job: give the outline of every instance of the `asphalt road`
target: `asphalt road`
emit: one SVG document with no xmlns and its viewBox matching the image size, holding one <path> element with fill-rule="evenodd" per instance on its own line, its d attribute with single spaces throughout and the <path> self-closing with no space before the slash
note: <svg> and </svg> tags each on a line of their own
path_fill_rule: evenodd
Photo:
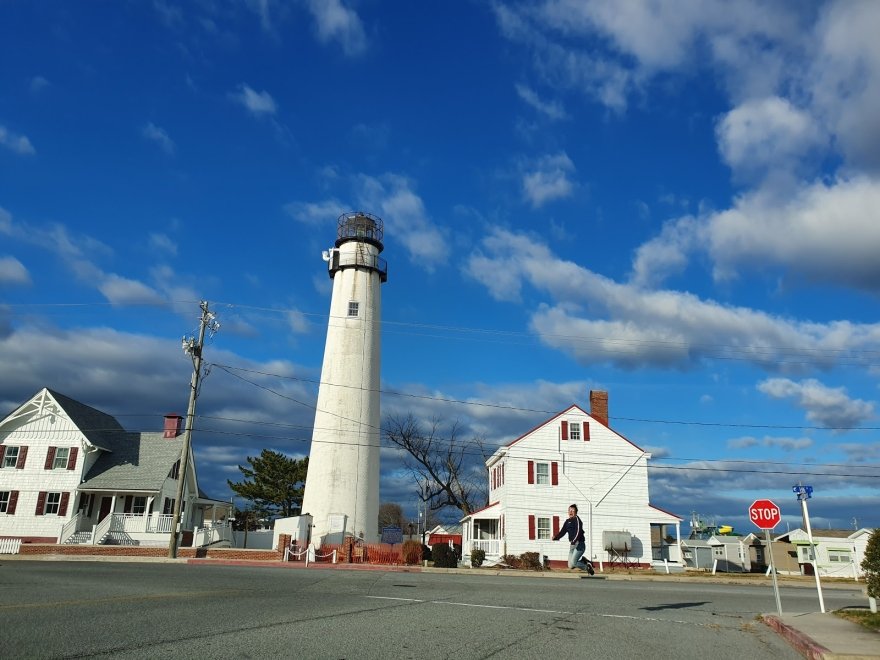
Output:
<svg viewBox="0 0 880 660">
<path fill-rule="evenodd" d="M 793 659 L 801 657 L 755 616 L 776 610 L 771 587 L 684 582 L 622 581 L 593 578 L 559 580 L 523 577 L 309 570 L 175 564 L 0 561 L 0 653 L 5 658 L 72 658 L 89 657 L 156 658 L 632 658 Z M 784 612 L 818 611 L 815 589 L 782 587 Z M 824 591 L 828 610 L 865 603 L 859 587 Z"/>
</svg>

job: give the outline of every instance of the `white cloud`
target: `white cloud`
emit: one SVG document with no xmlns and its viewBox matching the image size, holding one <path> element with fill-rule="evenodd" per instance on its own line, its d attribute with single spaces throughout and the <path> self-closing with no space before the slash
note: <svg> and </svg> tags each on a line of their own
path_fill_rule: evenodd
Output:
<svg viewBox="0 0 880 660">
<path fill-rule="evenodd" d="M 744 437 L 728 440 L 727 447 L 735 449 L 744 449 L 759 446 L 770 448 L 779 448 L 786 452 L 807 449 L 813 446 L 814 443 L 812 439 L 804 437 L 798 438 L 765 436 L 762 440 L 751 436 Z"/>
<path fill-rule="evenodd" d="M 823 427 L 841 429 L 857 427 L 861 423 L 874 417 L 874 404 L 860 399 L 852 399 L 847 396 L 846 389 L 842 387 L 834 388 L 828 387 L 814 379 L 808 379 L 800 382 L 796 382 L 786 378 L 770 378 L 758 384 L 758 390 L 774 399 L 792 399 L 799 408 L 806 411 L 807 419 Z"/>
<path fill-rule="evenodd" d="M 429 218 L 421 197 L 413 191 L 411 181 L 402 175 L 387 174 L 381 177 L 361 176 L 358 180 L 358 198 L 364 208 L 377 210 L 385 225 L 385 241 L 394 240 L 404 245 L 413 263 L 429 271 L 446 262 L 450 252 L 448 242 L 441 228 Z"/>
<path fill-rule="evenodd" d="M 338 43 L 346 55 L 353 56 L 363 53 L 367 47 L 367 38 L 362 22 L 354 10 L 346 6 L 342 0 L 308 0 L 308 8 L 316 24 L 317 34 L 320 41 L 324 43 L 333 41 Z"/>
<path fill-rule="evenodd" d="M 286 314 L 288 328 L 296 334 L 304 334 L 308 333 L 314 328 L 306 316 L 300 310 L 291 310 Z"/>
<path fill-rule="evenodd" d="M 824 369 L 836 364 L 842 354 L 848 360 L 880 349 L 880 324 L 862 324 L 840 321 L 826 323 L 800 322 L 748 308 L 726 305 L 688 293 L 666 290 L 650 291 L 628 284 L 621 284 L 553 254 L 540 238 L 495 228 L 468 257 L 464 273 L 484 285 L 495 299 L 517 301 L 526 284 L 549 298 L 531 311 L 530 327 L 545 344 L 573 356 L 581 365 L 609 362 L 625 368 L 649 366 L 688 368 L 708 357 L 726 357 L 749 362 L 768 371 L 788 370 L 794 372 L 811 367 Z"/>
<path fill-rule="evenodd" d="M 299 222 L 316 227 L 320 226 L 331 227 L 338 217 L 348 209 L 348 205 L 334 198 L 318 202 L 292 202 L 284 205 L 284 210 L 290 217 Z"/>
<path fill-rule="evenodd" d="M 45 78 L 41 76 L 36 76 L 31 79 L 30 86 L 30 91 L 34 93 L 38 93 L 50 85 L 49 81 Z"/>
<path fill-rule="evenodd" d="M 142 135 L 149 140 L 156 143 L 166 153 L 170 155 L 174 153 L 176 146 L 165 130 L 150 122 L 142 128 Z"/>
<path fill-rule="evenodd" d="M 660 235 L 639 247 L 634 258 L 632 281 L 641 285 L 656 284 L 671 274 L 683 270 L 691 253 L 696 250 L 705 251 L 713 260 L 716 280 L 732 279 L 743 267 L 783 269 L 789 277 L 854 287 L 876 292 L 880 290 L 880 262 L 876 258 L 875 246 L 880 245 L 880 182 L 863 176 L 828 183 L 820 182 L 798 188 L 782 198 L 773 191 L 761 190 L 739 196 L 730 209 L 706 215 L 698 220 L 688 215 L 665 224 Z"/>
<path fill-rule="evenodd" d="M 273 98 L 267 91 L 258 92 L 245 84 L 239 85 L 239 91 L 234 93 L 230 93 L 230 98 L 239 103 L 255 116 L 259 117 L 264 116 L 271 116 L 275 114 L 277 110 L 276 104 Z"/>
<path fill-rule="evenodd" d="M 717 123 L 716 132 L 722 157 L 735 172 L 742 175 L 762 175 L 776 172 L 779 168 L 794 169 L 800 165 L 805 156 L 825 145 L 826 139 L 816 122 L 808 113 L 795 107 L 787 100 L 776 96 L 749 100 L 730 111 Z"/>
<path fill-rule="evenodd" d="M 563 152 L 553 155 L 545 155 L 529 166 L 529 171 L 525 172 L 522 177 L 523 194 L 534 208 L 538 208 L 549 202 L 570 196 L 575 188 L 568 175 L 575 171 L 573 161 Z"/>
<path fill-rule="evenodd" d="M 4 126 L 0 124 L 0 144 L 18 154 L 23 155 L 32 155 L 36 153 L 34 148 L 30 141 L 26 136 L 17 134 L 11 131 Z"/>
<path fill-rule="evenodd" d="M 542 100 L 536 92 L 530 88 L 522 84 L 517 84 L 516 89 L 517 93 L 522 100 L 541 114 L 552 120 L 558 120 L 567 118 L 567 115 L 562 105 L 558 102 L 549 102 Z"/>
<path fill-rule="evenodd" d="M 29 273 L 26 267 L 17 259 L 11 256 L 0 257 L 0 286 L 19 285 L 29 285 L 32 281 Z"/>
<path fill-rule="evenodd" d="M 110 303 L 119 305 L 132 304 L 161 304 L 165 301 L 158 292 L 143 283 L 114 274 L 109 274 L 103 280 L 97 287 Z"/>
<path fill-rule="evenodd" d="M 161 254 L 155 256 L 161 256 L 172 257 L 177 255 L 178 251 L 177 243 L 164 233 L 151 233 L 149 236 L 149 244 L 151 248 Z"/>
</svg>

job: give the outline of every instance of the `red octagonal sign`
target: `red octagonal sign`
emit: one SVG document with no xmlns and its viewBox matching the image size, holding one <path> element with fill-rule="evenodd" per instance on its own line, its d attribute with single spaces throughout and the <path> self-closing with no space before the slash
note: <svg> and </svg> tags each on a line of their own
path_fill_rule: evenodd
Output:
<svg viewBox="0 0 880 660">
<path fill-rule="evenodd" d="M 773 501 L 766 499 L 758 499 L 749 508 L 749 516 L 753 523 L 761 529 L 772 530 L 781 520 L 781 513 L 779 508 Z"/>
</svg>

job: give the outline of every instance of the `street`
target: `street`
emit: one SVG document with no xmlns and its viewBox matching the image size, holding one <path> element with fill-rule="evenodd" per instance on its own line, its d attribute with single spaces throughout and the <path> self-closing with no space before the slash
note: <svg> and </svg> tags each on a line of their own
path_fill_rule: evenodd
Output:
<svg viewBox="0 0 880 660">
<path fill-rule="evenodd" d="M 285 657 L 310 658 L 572 658 L 640 658 L 650 654 L 658 658 L 791 658 L 800 658 L 780 637 L 755 618 L 758 613 L 776 611 L 772 588 L 696 582 L 626 581 L 595 578 L 576 579 L 275 568 L 148 563 L 2 561 L 0 565 L 0 644 L 4 657 L 33 658 L 121 657 L 126 658 L 248 658 Z M 783 610 L 791 612 L 819 611 L 814 588 L 782 587 Z M 828 610 L 865 603 L 858 584 L 850 588 L 825 590 Z"/>
</svg>

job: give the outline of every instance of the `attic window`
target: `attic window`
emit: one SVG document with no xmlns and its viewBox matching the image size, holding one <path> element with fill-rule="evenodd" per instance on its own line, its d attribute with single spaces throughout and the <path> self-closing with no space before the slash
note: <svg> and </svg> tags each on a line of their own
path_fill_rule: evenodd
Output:
<svg viewBox="0 0 880 660">
<path fill-rule="evenodd" d="M 56 451 L 53 462 L 52 469 L 66 469 L 68 464 L 70 449 L 65 447 L 58 447 Z"/>
<path fill-rule="evenodd" d="M 19 452 L 19 446 L 7 446 L 3 458 L 3 462 L 0 467 L 11 468 L 15 468 L 18 460 Z"/>
<path fill-rule="evenodd" d="M 579 422 L 569 422 L 569 432 L 571 440 L 581 440 L 581 427 Z"/>
</svg>

